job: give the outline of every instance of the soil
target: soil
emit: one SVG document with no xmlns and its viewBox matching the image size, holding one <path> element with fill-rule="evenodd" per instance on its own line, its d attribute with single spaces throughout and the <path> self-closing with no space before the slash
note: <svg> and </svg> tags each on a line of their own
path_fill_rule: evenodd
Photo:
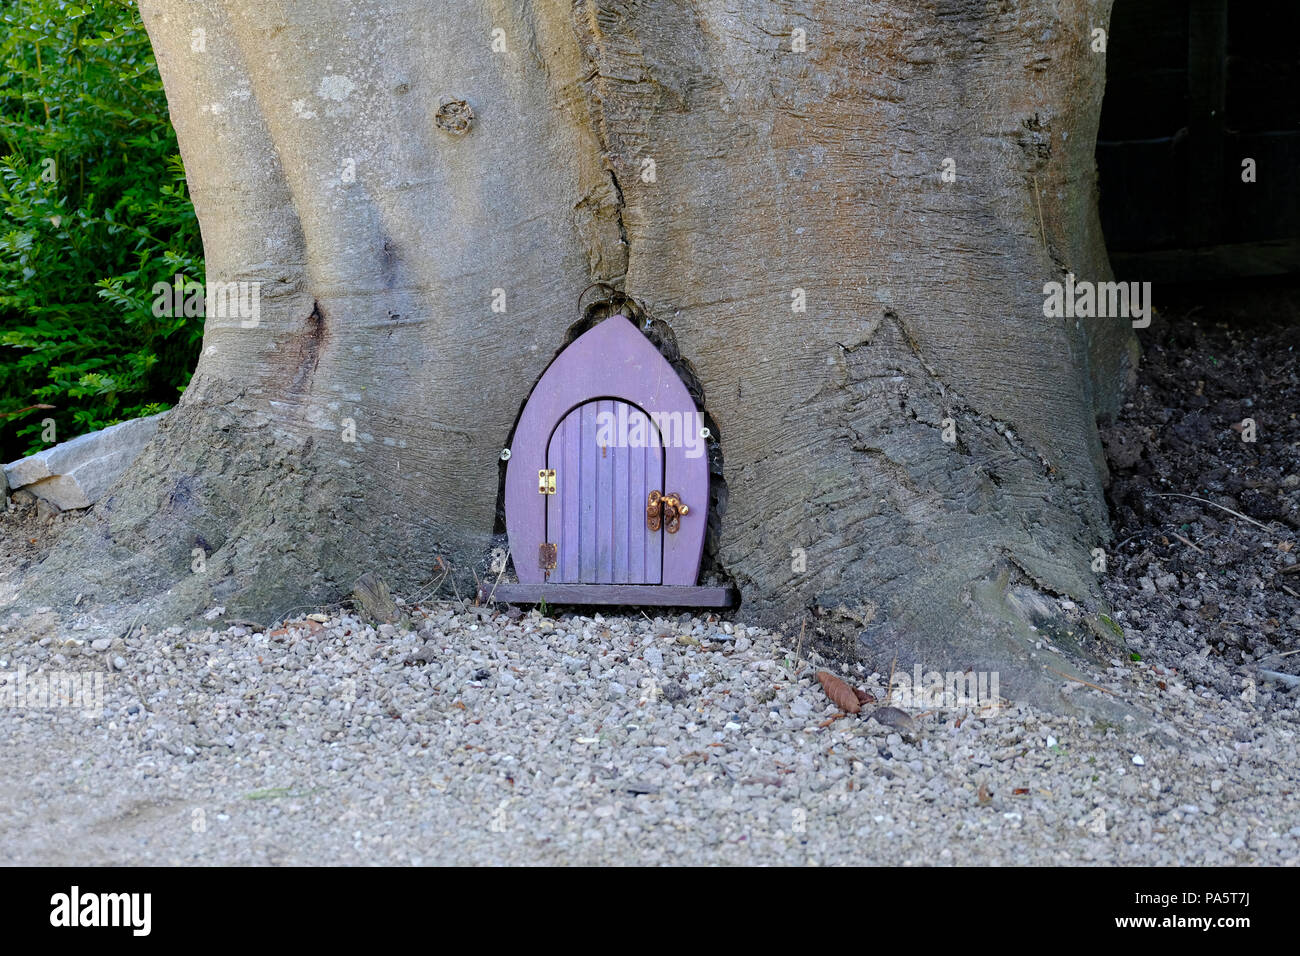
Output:
<svg viewBox="0 0 1300 956">
<path fill-rule="evenodd" d="M 37 506 L 34 495 L 20 489 L 5 501 L 0 500 L 0 607 L 8 606 L 18 595 L 23 578 L 45 558 L 61 530 L 84 512 L 78 511 L 55 515 Z"/>
<path fill-rule="evenodd" d="M 1300 666 L 1300 586 L 1296 542 L 1300 516 L 1300 284 L 1266 283 L 1241 291 L 1208 286 L 1176 288 L 1156 297 L 1166 308 L 1142 335 L 1143 356 L 1136 388 L 1117 421 L 1101 430 L 1113 475 L 1108 491 L 1115 542 L 1109 554 L 1105 589 L 1136 652 L 1154 649 L 1221 693 L 1251 694 L 1257 666 L 1294 675 Z"/>
</svg>

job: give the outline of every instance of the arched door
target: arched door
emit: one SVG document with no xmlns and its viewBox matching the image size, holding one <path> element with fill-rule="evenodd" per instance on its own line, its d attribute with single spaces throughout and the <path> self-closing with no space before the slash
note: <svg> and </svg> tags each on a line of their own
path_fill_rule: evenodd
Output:
<svg viewBox="0 0 1300 956">
<path fill-rule="evenodd" d="M 657 428 L 641 408 L 619 400 L 589 401 L 570 411 L 556 427 L 548 445 L 547 468 L 556 472 L 556 493 L 541 496 L 546 510 L 546 541 L 555 547 L 555 567 L 546 579 L 554 583 L 611 584 L 661 584 L 664 527 L 651 531 L 647 523 L 646 504 L 651 493 L 663 489 L 664 461 Z"/>
<path fill-rule="evenodd" d="M 729 587 L 697 586 L 709 506 L 709 470 L 700 412 L 675 370 L 627 317 L 615 314 L 594 326 L 569 345 L 544 372 L 529 397 L 516 426 L 505 477 L 506 524 L 517 583 L 498 581 L 484 586 L 484 599 L 583 604 L 652 604 L 672 606 L 725 606 L 733 600 Z M 646 417 L 644 437 L 637 437 L 636 417 Z"/>
</svg>

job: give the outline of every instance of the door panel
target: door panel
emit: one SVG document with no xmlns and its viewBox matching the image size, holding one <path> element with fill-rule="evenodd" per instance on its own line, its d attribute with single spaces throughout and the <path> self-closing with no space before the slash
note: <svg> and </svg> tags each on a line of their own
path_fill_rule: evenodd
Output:
<svg viewBox="0 0 1300 956">
<path fill-rule="evenodd" d="M 646 413 L 636 407 L 613 399 L 586 402 L 569 412 L 553 432 L 548 446 L 547 467 L 556 470 L 556 494 L 546 496 L 546 541 L 557 545 L 556 567 L 547 580 L 557 583 L 661 584 L 663 532 L 648 532 L 644 512 L 649 491 L 663 489 L 663 454 L 658 442 L 644 442 L 642 447 L 621 447 L 618 423 Z M 602 415 L 615 425 L 601 436 Z M 614 438 L 602 449 L 600 437 Z M 646 418 L 647 434 L 654 426 Z"/>
</svg>

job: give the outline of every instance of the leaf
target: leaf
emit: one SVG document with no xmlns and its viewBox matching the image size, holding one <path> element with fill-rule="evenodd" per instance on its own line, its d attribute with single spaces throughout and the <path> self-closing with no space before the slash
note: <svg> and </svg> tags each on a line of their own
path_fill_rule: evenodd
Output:
<svg viewBox="0 0 1300 956">
<path fill-rule="evenodd" d="M 862 688 L 854 688 L 854 691 L 860 703 L 863 704 L 875 703 L 876 699 L 874 695 Z"/>
<path fill-rule="evenodd" d="M 858 714 L 861 708 L 861 703 L 853 689 L 841 679 L 826 671 L 819 671 L 816 676 L 827 696 L 836 706 L 847 713 Z"/>
</svg>

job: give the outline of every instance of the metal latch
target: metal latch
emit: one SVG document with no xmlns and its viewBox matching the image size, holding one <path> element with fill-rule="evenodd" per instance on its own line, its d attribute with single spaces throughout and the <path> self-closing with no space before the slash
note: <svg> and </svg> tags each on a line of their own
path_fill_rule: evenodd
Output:
<svg viewBox="0 0 1300 956">
<path fill-rule="evenodd" d="M 663 494 L 656 490 L 649 493 L 647 501 L 647 528 L 652 532 L 659 532 L 661 525 L 669 534 L 675 534 L 680 528 L 680 517 L 689 513 L 689 507 L 682 501 L 677 493 Z"/>
<path fill-rule="evenodd" d="M 539 493 L 545 495 L 552 495 L 556 493 L 556 471 L 553 469 L 543 469 L 539 471 Z"/>
</svg>

